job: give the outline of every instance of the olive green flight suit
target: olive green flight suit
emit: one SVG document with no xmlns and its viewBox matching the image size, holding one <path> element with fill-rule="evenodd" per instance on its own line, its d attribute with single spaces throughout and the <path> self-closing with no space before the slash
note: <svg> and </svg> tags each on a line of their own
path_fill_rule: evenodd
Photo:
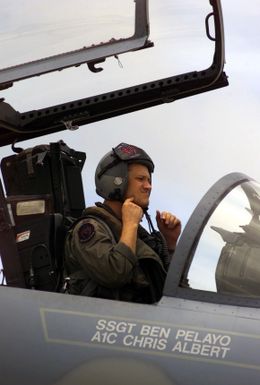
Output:
<svg viewBox="0 0 260 385">
<path fill-rule="evenodd" d="M 164 283 L 166 276 L 166 270 L 163 262 L 159 256 L 152 248 L 147 245 L 147 240 L 153 237 L 139 225 L 136 253 L 135 255 L 130 248 L 119 240 L 121 234 L 122 224 L 120 220 L 100 204 L 99 207 L 91 207 L 84 210 L 83 216 L 68 233 L 65 244 L 65 267 L 66 273 L 70 278 L 69 293 L 83 295 L 137 302 L 150 303 L 156 302 L 161 298 Z M 141 238 L 145 238 L 144 242 Z"/>
</svg>

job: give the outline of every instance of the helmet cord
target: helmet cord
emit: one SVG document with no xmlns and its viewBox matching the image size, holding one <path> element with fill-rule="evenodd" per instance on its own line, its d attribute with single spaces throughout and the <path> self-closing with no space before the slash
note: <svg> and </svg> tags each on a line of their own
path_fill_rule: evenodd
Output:
<svg viewBox="0 0 260 385">
<path fill-rule="evenodd" d="M 148 224 L 149 230 L 150 233 L 154 233 L 156 231 L 153 225 L 150 215 L 149 215 L 147 210 L 144 210 L 144 214 L 146 218 Z"/>
<path fill-rule="evenodd" d="M 156 250 L 156 251 L 160 257 L 160 258 L 163 263 L 167 271 L 168 268 L 171 260 L 171 256 L 169 253 L 168 247 L 165 239 L 163 235 L 158 231 L 156 231 L 154 227 L 150 216 L 147 211 L 146 209 L 144 212 L 144 213 L 147 220 L 150 234 L 154 236 L 157 240 L 159 242 L 160 248 Z"/>
</svg>

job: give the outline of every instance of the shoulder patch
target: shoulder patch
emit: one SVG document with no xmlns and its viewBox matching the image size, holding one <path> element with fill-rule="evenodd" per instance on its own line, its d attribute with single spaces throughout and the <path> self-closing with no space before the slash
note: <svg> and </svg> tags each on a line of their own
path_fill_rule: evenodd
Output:
<svg viewBox="0 0 260 385">
<path fill-rule="evenodd" d="M 88 223 L 83 223 L 78 230 L 78 235 L 80 243 L 81 242 L 88 242 L 95 234 L 95 229 L 93 225 L 94 224 Z"/>
</svg>

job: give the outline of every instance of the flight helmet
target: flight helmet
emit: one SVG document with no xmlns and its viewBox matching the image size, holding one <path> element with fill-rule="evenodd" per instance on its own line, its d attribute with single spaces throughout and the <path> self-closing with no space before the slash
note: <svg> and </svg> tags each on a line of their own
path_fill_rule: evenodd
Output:
<svg viewBox="0 0 260 385">
<path fill-rule="evenodd" d="M 152 160 L 146 152 L 140 148 L 126 143 L 120 143 L 120 144 L 107 153 L 100 161 L 97 167 L 95 175 L 96 193 L 105 199 L 112 200 L 123 201 L 127 189 L 128 181 L 128 165 L 134 163 L 142 164 L 146 166 L 151 174 L 154 170 L 154 165 Z"/>
</svg>

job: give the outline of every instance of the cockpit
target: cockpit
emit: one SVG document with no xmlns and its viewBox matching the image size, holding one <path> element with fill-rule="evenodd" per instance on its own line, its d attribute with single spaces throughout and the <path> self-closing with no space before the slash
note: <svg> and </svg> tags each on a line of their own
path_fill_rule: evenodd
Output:
<svg viewBox="0 0 260 385">
<path fill-rule="evenodd" d="M 176 249 L 167 277 L 165 289 L 165 295 L 192 298 L 203 295 L 203 299 L 213 298 L 217 296 L 225 302 L 225 298 L 236 296 L 257 299 L 260 295 L 260 219 L 260 184 L 243 174 L 237 173 L 232 173 L 225 176 L 215 183 L 202 199 L 191 216 L 182 234 Z M 14 257 L 10 264 L 3 254 L 2 259 L 8 284 L 12 286 L 20 286 L 25 277 L 25 288 L 37 288 L 37 278 L 40 285 L 37 289 L 55 291 L 61 262 L 56 260 L 55 253 L 61 254 L 56 248 L 62 238 L 61 226 L 64 232 L 64 224 L 62 220 L 67 212 L 52 213 L 56 191 L 41 191 L 46 195 L 40 196 L 21 196 L 27 191 L 20 191 L 20 195 L 11 195 L 18 192 L 13 190 L 12 180 L 6 179 L 6 184 L 12 194 L 7 198 L 9 210 L 16 218 L 16 241 L 20 255 L 18 259 L 22 256 L 22 272 L 18 272 L 21 260 L 16 266 Z M 82 187 L 80 175 L 80 170 L 84 161 L 83 157 L 68 155 L 62 147 L 62 157 L 67 156 L 65 165 L 61 165 L 65 177 L 64 184 L 68 192 L 67 200 L 71 206 L 66 209 L 75 215 L 73 202 L 83 201 L 80 211 L 84 205 L 83 198 L 75 200 L 68 189 L 68 174 L 72 166 L 73 172 L 78 169 L 78 182 L 82 196 Z M 39 243 L 37 238 L 39 230 L 35 239 L 32 236 L 35 227 L 44 226 L 43 221 L 47 219 L 44 240 Z M 23 255 L 24 251 L 22 245 L 32 238 L 29 255 L 26 247 L 25 253 L 26 259 Z M 6 167 L 10 167 L 10 160 L 20 156 L 16 155 L 8 158 L 2 164 L 2 171 Z M 56 238 L 48 237 L 51 228 L 56 234 Z M 29 168 L 26 160 L 19 165 Z M 47 251 L 50 247 L 54 248 L 52 254 Z M 50 281 L 46 280 L 46 276 L 53 276 Z M 40 203 L 44 204 L 44 209 L 39 208 Z M 48 167 L 54 167 L 54 165 L 48 163 Z M 34 167 L 39 167 L 38 160 Z M 27 227 L 30 221 L 32 228 Z M 34 206 L 38 204 L 36 212 Z"/>
<path fill-rule="evenodd" d="M 195 31 L 201 48 L 196 50 L 196 54 L 202 51 L 202 47 L 207 46 L 205 63 L 199 54 L 197 62 L 187 56 L 187 62 L 193 66 L 183 73 L 176 67 L 177 75 L 172 76 L 172 68 L 155 77 L 146 79 L 146 66 L 141 73 L 140 67 L 134 72 L 142 77 L 133 84 L 121 83 L 118 90 L 113 83 L 113 88 L 95 90 L 94 95 L 85 95 L 84 99 L 80 99 L 49 107 L 24 112 L 20 112 L 0 97 L 0 146 L 6 145 L 67 129 L 74 130 L 82 125 L 139 110 L 229 85 L 227 77 L 223 70 L 225 61 L 223 20 L 220 0 L 206 1 L 198 7 L 195 1 L 198 17 L 194 18 L 194 12 L 186 12 L 181 24 L 177 23 L 182 13 L 175 4 L 171 10 L 161 4 L 158 10 L 158 2 L 151 2 L 149 9 L 149 0 L 129 0 L 120 11 L 123 16 L 122 30 L 119 35 L 110 29 L 107 41 L 95 34 L 96 43 L 81 41 L 75 45 L 63 47 L 55 41 L 55 47 L 60 49 L 49 51 L 51 45 L 47 39 L 48 52 L 43 52 L 43 47 L 39 43 L 41 57 L 36 51 L 34 56 L 26 57 L 21 60 L 15 55 L 15 62 L 5 62 L 0 70 L 0 88 L 7 98 L 14 82 L 33 77 L 38 80 L 38 76 L 70 67 L 76 68 L 85 62 L 93 73 L 101 71 L 100 63 L 109 57 L 115 57 L 124 52 L 139 52 L 143 48 L 153 47 L 153 43 L 149 39 L 149 16 L 157 15 L 159 10 L 165 13 L 170 22 L 170 26 L 176 25 L 177 31 L 185 32 L 183 37 L 189 41 L 191 24 L 191 20 L 198 20 L 198 25 L 192 27 L 191 31 Z M 16 147 L 16 155 L 2 161 L 2 169 L 7 197 L 4 196 L 4 189 L 0 185 L 0 200 L 2 207 L 0 222 L 0 250 L 7 283 L 11 286 L 16 286 L 52 290 L 56 287 L 57 270 L 61 267 L 55 256 L 61 253 L 59 245 L 63 236 L 63 219 L 71 215 L 76 218 L 84 206 L 84 201 L 81 178 L 81 172 L 84 162 L 84 154 L 57 143 L 47 148 L 38 147 L 35 153 Z M 222 231 L 236 231 L 225 227 L 225 223 L 214 222 L 203 230 L 206 219 L 192 234 L 193 242 L 186 254 L 179 257 L 184 262 L 179 270 L 173 262 L 168 280 L 187 287 L 201 289 L 197 284 L 197 272 L 202 270 L 200 258 L 207 258 L 204 251 L 200 253 L 200 249 L 209 248 L 211 236 L 207 236 L 208 231 L 215 238 L 214 243 L 224 244 Z M 47 222 L 40 248 L 34 241 L 27 221 L 42 223 L 42 217 Z M 159 69 L 162 65 L 162 56 L 159 43 L 166 32 L 162 23 L 154 26 L 154 32 L 158 27 L 157 40 Z M 21 269 L 17 248 L 21 250 L 29 240 L 33 240 L 30 250 L 23 251 L 25 256 Z M 66 19 L 54 28 L 59 38 L 61 31 L 72 31 L 67 28 Z M 84 18 L 83 29 L 87 36 L 85 17 L 92 17 L 87 8 L 87 15 L 80 15 L 80 22 Z M 190 52 L 189 46 L 183 51 L 183 39 L 180 50 L 178 44 L 171 52 Z M 41 37 L 43 32 L 49 32 L 49 23 L 43 23 L 44 28 L 36 33 Z M 44 273 L 40 275 L 40 284 L 37 284 L 35 269 L 43 269 Z M 53 282 L 46 282 L 44 276 L 47 271 L 47 276 L 55 277 Z M 174 260 L 178 259 L 179 250 L 184 251 L 180 241 Z M 45 183 L 46 176 L 53 175 L 53 183 Z M 20 43 L 12 47 L 15 53 L 21 52 L 17 47 L 24 46 Z M 125 31 L 125 18 L 129 11 L 128 27 Z M 34 37 L 35 33 L 25 33 L 22 37 Z M 42 18 L 43 14 L 36 9 L 36 16 Z M 174 55 L 170 55 L 174 63 L 179 62 Z M 150 50 L 144 49 L 141 53 L 146 55 Z M 72 186 L 79 185 L 76 194 Z M 103 1 L 108 9 L 111 2 Z M 206 290 L 213 286 L 213 278 Z M 132 79 L 124 73 L 123 79 Z M 55 234 L 55 239 L 49 237 L 49 233 Z M 25 53 L 35 51 L 22 49 Z M 176 17 L 176 22 L 172 21 L 171 16 Z M 36 93 L 30 92 L 34 100 Z M 47 93 L 48 104 L 51 93 Z M 218 250 L 219 256 L 222 249 L 219 245 Z M 39 178 L 36 170 L 40 167 Z M 79 55 L 75 61 L 75 52 Z M 102 82 L 93 82 L 99 86 Z M 51 89 L 55 88 L 51 80 Z M 54 251 L 49 254 L 49 247 Z M 224 290 L 222 282 L 219 287 Z M 178 270 L 177 278 L 173 277 Z M 197 252 L 201 256 L 197 260 Z M 73 2 L 73 9 L 77 8 Z M 151 64 L 149 58 L 146 63 Z M 50 16 L 48 12 L 47 22 Z M 39 93 L 41 100 L 43 95 Z"/>
</svg>

